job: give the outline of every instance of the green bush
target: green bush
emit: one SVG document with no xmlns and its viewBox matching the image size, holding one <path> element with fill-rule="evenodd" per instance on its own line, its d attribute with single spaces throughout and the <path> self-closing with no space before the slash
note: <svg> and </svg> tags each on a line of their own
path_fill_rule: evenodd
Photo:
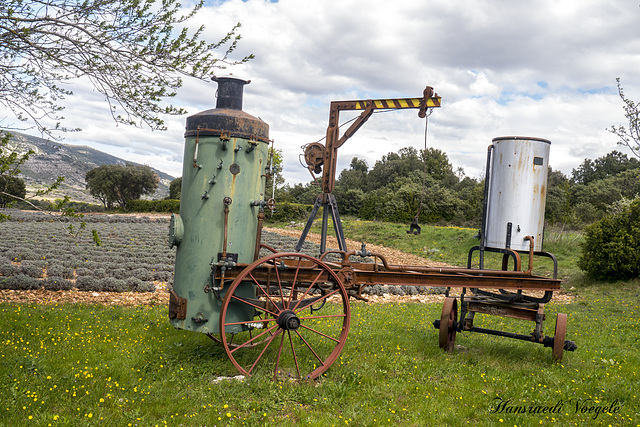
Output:
<svg viewBox="0 0 640 427">
<path fill-rule="evenodd" d="M 631 279 L 640 276 L 640 199 L 636 199 L 626 208 L 616 214 L 605 217 L 599 221 L 585 228 L 585 238 L 582 247 L 582 253 L 577 265 L 592 278 L 616 280 L 621 279 Z"/>
<path fill-rule="evenodd" d="M 273 214 L 267 209 L 265 209 L 265 222 L 277 222 L 300 221 L 307 220 L 313 207 L 312 205 L 292 203 L 277 203 Z M 322 209 L 320 209 L 316 217 L 320 216 Z"/>
<path fill-rule="evenodd" d="M 127 212 L 146 212 L 169 213 L 178 213 L 180 208 L 180 200 L 175 200 L 171 199 L 165 200 L 144 200 L 140 199 L 138 200 L 132 200 L 127 203 Z"/>
</svg>

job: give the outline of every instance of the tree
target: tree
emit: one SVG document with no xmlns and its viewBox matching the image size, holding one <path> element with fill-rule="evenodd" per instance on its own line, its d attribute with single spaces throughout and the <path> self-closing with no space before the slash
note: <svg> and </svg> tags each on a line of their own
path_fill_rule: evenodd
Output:
<svg viewBox="0 0 640 427">
<path fill-rule="evenodd" d="M 95 90 L 105 97 L 110 113 L 116 122 L 132 125 L 147 125 L 153 129 L 165 129 L 161 114 L 182 114 L 185 110 L 162 103 L 168 98 L 174 97 L 184 75 L 202 79 L 209 77 L 214 69 L 248 61 L 252 54 L 236 62 L 228 59 L 240 39 L 238 23 L 219 42 L 211 43 L 200 40 L 204 26 L 190 34 L 183 24 L 200 10 L 203 4 L 201 0 L 189 11 L 184 12 L 178 0 L 103 0 L 94 2 L 82 0 L 3 0 L 0 4 L 0 104 L 13 112 L 16 118 L 50 136 L 53 130 L 73 130 L 62 125 L 62 101 L 74 93 L 65 84 L 81 77 L 88 78 Z M 18 168 L 32 153 L 18 154 L 1 150 L 0 159 L 1 174 L 19 174 Z M 79 217 L 66 204 L 68 197 L 55 206 L 66 216 Z M 43 195 L 58 187 L 64 178 L 59 178 L 47 188 L 34 196 Z M 0 121 L 0 129 L 19 129 L 11 124 L 5 126 Z M 2 138 L 2 148 L 6 147 L 9 136 L 5 133 Z M 220 55 L 216 54 L 219 48 L 227 49 Z M 97 245 L 99 240 L 94 229 L 93 235 Z M 0 222 L 8 216 L 0 213 Z"/>
<path fill-rule="evenodd" d="M 586 184 L 609 177 L 614 176 L 627 170 L 640 168 L 640 162 L 634 158 L 629 159 L 626 154 L 615 150 L 595 160 L 585 159 L 581 165 L 576 169 L 572 169 L 572 181 L 575 183 Z"/>
<path fill-rule="evenodd" d="M 346 169 L 341 172 L 336 183 L 336 190 L 341 189 L 349 189 L 365 191 L 366 189 L 368 167 L 366 161 L 362 160 L 357 157 L 353 157 L 351 161 L 349 169 Z"/>
<path fill-rule="evenodd" d="M 181 196 L 182 176 L 171 181 L 169 188 L 169 194 L 168 199 L 179 200 Z"/>
<path fill-rule="evenodd" d="M 545 209 L 545 220 L 552 224 L 563 222 L 569 222 L 571 209 L 570 196 L 570 190 L 571 182 L 561 171 L 553 170 L 549 166 L 548 171 L 547 191 Z"/>
<path fill-rule="evenodd" d="M 70 130 L 61 124 L 63 106 L 58 104 L 73 93 L 65 84 L 81 77 L 89 78 L 96 91 L 104 96 L 116 122 L 132 125 L 146 124 L 153 129 L 165 129 L 161 114 L 184 114 L 183 109 L 163 104 L 164 99 L 173 97 L 181 86 L 183 75 L 202 79 L 210 77 L 214 69 L 250 60 L 251 55 L 238 61 L 229 61 L 229 56 L 235 49 L 240 38 L 238 31 L 240 24 L 235 25 L 221 41 L 210 43 L 201 40 L 203 26 L 191 33 L 182 25 L 200 10 L 203 4 L 201 0 L 189 11 L 183 10 L 178 0 L 136 0 L 102 0 L 97 2 L 81 0 L 3 0 L 0 4 L 0 103 L 13 111 L 17 119 L 29 122 L 41 131 L 50 135 L 52 130 L 47 124 L 54 121 L 53 129 Z M 219 56 L 216 51 L 224 46 L 227 50 Z"/>
<path fill-rule="evenodd" d="M 618 93 L 624 104 L 625 116 L 629 123 L 627 127 L 621 125 L 617 126 L 613 125 L 607 130 L 620 138 L 619 145 L 624 145 L 631 149 L 631 150 L 636 157 L 640 157 L 640 105 L 627 98 L 624 94 L 623 89 L 620 82 L 620 78 L 616 78 L 617 83 Z"/>
<path fill-rule="evenodd" d="M 125 166 L 121 165 L 102 165 L 91 170 L 87 173 L 85 178 L 90 194 L 102 202 L 106 209 L 113 209 L 115 202 L 122 208 L 126 210 L 127 202 L 138 199 L 144 195 L 152 194 L 157 188 L 159 181 L 158 175 L 148 166 L 140 166 L 129 164 Z"/>
<path fill-rule="evenodd" d="M 6 176 L 0 175 L 0 208 L 5 208 L 11 205 L 17 199 L 24 199 L 26 195 L 26 189 L 24 181 L 20 178 L 15 176 Z"/>
<path fill-rule="evenodd" d="M 17 178 L 20 172 L 20 167 L 29 157 L 32 151 L 20 154 L 7 148 L 12 135 L 4 132 L 0 132 L 0 197 L 2 201 L 3 208 L 10 207 L 16 199 L 16 193 L 9 190 L 9 184 L 13 179 Z M 0 222 L 9 218 L 9 216 L 0 212 Z"/>
<path fill-rule="evenodd" d="M 283 161 L 282 150 L 279 149 L 269 148 L 270 164 L 271 170 L 269 174 L 267 175 L 265 183 L 265 195 L 268 200 L 274 192 L 277 196 L 276 199 L 280 200 L 280 195 L 278 190 L 282 188 L 285 180 L 282 174 L 283 168 Z"/>
</svg>

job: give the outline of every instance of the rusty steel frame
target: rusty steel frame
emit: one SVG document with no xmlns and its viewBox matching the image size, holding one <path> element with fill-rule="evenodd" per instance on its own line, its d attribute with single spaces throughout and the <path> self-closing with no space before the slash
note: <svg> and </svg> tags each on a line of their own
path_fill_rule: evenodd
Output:
<svg viewBox="0 0 640 427">
<path fill-rule="evenodd" d="M 554 271 L 554 278 L 534 275 L 532 262 L 528 262 L 527 271 L 507 270 L 503 263 L 503 270 L 494 270 L 448 267 L 434 267 L 390 264 L 383 254 L 368 251 L 363 247 L 361 251 L 327 251 L 317 259 L 297 253 L 275 253 L 248 265 L 240 264 L 227 270 L 224 277 L 216 275 L 216 279 L 232 281 L 235 285 L 249 274 L 252 282 L 263 285 L 268 293 L 275 278 L 279 284 L 289 284 L 293 292 L 299 285 L 303 288 L 315 285 L 324 284 L 333 290 L 344 289 L 350 298 L 363 299 L 361 292 L 363 286 L 380 284 L 400 286 L 438 286 L 447 288 L 447 297 L 442 317 L 434 322 L 434 327 L 439 328 L 446 317 L 446 329 L 439 332 L 440 345 L 447 351 L 453 351 L 456 332 L 476 332 L 512 338 L 542 344 L 546 347 L 553 347 L 553 358 L 560 361 L 564 350 L 573 351 L 578 347 L 571 341 L 565 341 L 566 325 L 566 315 L 560 313 L 557 321 L 556 334 L 552 336 L 544 336 L 542 326 L 545 317 L 543 304 L 550 300 L 554 291 L 560 290 L 561 284 Z M 482 328 L 472 325 L 475 312 L 536 322 L 531 336 Z M 449 297 L 450 288 L 462 288 L 460 321 L 457 320 L 456 297 Z M 274 307 L 268 303 L 255 300 L 250 303 L 265 310 L 281 310 L 285 307 Z M 372 256 L 375 262 L 352 262 L 352 256 Z M 330 253 L 342 256 L 341 262 L 324 261 Z M 544 297 L 527 296 L 523 291 L 544 291 Z M 515 252 L 515 267 L 520 268 L 519 256 Z M 499 289 L 500 294 L 487 292 L 488 289 Z M 276 257 L 280 258 L 277 264 L 270 261 Z M 465 296 L 467 289 L 471 290 L 471 295 Z"/>
<path fill-rule="evenodd" d="M 347 291 L 359 291 L 362 286 L 380 284 L 400 286 L 438 286 L 452 288 L 497 289 L 549 291 L 560 290 L 561 280 L 534 275 L 527 271 L 481 270 L 449 267 L 432 267 L 389 264 L 382 254 L 375 253 L 371 254 L 383 263 L 370 263 L 350 262 L 349 257 L 353 252 L 334 251 L 345 255 L 341 263 L 325 262 L 339 276 Z M 314 280 L 320 272 L 322 280 L 329 280 L 327 272 L 322 273 L 313 263 L 302 263 L 298 266 L 284 259 L 284 268 L 279 268 L 278 275 L 284 281 L 294 280 L 294 274 L 298 275 L 296 280 L 303 281 Z M 253 267 L 253 277 L 259 282 L 267 282 L 275 273 L 273 264 L 263 263 Z M 240 264 L 227 269 L 223 278 L 218 272 L 215 278 L 232 281 L 242 273 L 248 264 Z"/>
</svg>

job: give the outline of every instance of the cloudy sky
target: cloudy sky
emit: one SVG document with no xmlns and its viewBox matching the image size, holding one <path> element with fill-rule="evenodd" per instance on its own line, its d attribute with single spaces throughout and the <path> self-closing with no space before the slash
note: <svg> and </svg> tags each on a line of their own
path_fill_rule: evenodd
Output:
<svg viewBox="0 0 640 427">
<path fill-rule="evenodd" d="M 242 24 L 238 58 L 253 52 L 255 58 L 250 63 L 219 72 L 253 80 L 244 90 L 244 111 L 267 121 L 275 147 L 284 151 L 284 176 L 290 183 L 310 181 L 310 175 L 298 162 L 300 147 L 325 136 L 330 100 L 420 97 L 426 85 L 433 86 L 442 99 L 442 108 L 434 110 L 428 122 L 428 146 L 445 151 L 454 167 L 462 167 L 468 176 L 482 177 L 487 147 L 493 137 L 511 135 L 540 137 L 551 140 L 550 166 L 568 174 L 587 157 L 592 159 L 617 149 L 629 154 L 606 129 L 614 124 L 626 124 L 622 104 L 616 89 L 616 77 L 620 77 L 626 96 L 640 103 L 640 0 L 555 0 L 525 1 L 472 0 L 464 1 L 438 0 L 249 0 L 209 1 L 194 23 L 206 25 L 205 37 L 211 41 L 220 39 L 237 21 Z M 167 118 L 169 130 L 162 132 L 116 126 L 111 120 L 106 103 L 92 90 L 77 82 L 74 96 L 66 105 L 67 126 L 84 128 L 82 133 L 65 136 L 64 143 L 88 145 L 129 160 L 145 163 L 175 176 L 181 176 L 185 116 Z M 417 118 L 417 110 L 403 110 L 374 115 L 362 129 L 339 150 L 339 170 L 348 166 L 353 156 L 365 159 L 370 167 L 385 154 L 408 146 L 424 148 L 425 120 Z M 185 107 L 190 114 L 215 107 L 215 82 L 186 81 L 173 103 Z M 341 122 L 354 116 L 343 112 Z"/>
</svg>

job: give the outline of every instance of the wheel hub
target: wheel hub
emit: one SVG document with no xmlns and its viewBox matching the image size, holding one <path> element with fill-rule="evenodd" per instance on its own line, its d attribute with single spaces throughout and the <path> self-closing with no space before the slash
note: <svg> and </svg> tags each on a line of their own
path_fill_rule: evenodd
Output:
<svg viewBox="0 0 640 427">
<path fill-rule="evenodd" d="M 288 330 L 297 330 L 300 325 L 300 320 L 292 310 L 285 310 L 279 314 L 277 321 L 281 329 Z"/>
</svg>

